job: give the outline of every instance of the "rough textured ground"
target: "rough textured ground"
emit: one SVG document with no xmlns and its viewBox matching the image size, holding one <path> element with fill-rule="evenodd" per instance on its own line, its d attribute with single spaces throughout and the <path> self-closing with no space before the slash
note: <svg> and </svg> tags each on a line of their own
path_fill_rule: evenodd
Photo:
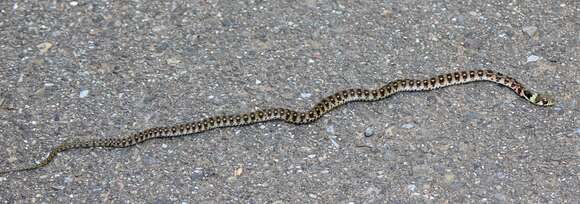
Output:
<svg viewBox="0 0 580 204">
<path fill-rule="evenodd" d="M 558 101 L 557 106 L 549 108 L 536 107 L 515 95 L 509 89 L 488 83 L 469 84 L 426 93 L 401 94 L 380 102 L 350 104 L 333 112 L 314 124 L 299 126 L 277 123 L 222 129 L 188 137 L 152 141 L 127 149 L 72 150 L 60 155 L 50 166 L 39 170 L 0 176 L 0 203 L 73 203 L 97 201 L 119 203 L 192 203 L 217 201 L 236 203 L 353 202 L 427 203 L 456 202 L 521 203 L 576 203 L 579 199 L 580 120 L 579 5 L 574 1 L 389 1 L 212 1 L 51 1 L 15 0 L 0 2 L 0 87 L 2 107 L 10 109 L 0 111 L 0 168 L 4 169 L 39 160 L 54 146 L 68 138 L 98 138 L 117 137 L 147 128 L 186 122 L 217 114 L 239 113 L 267 107 L 284 107 L 304 110 L 326 95 L 345 88 L 361 87 L 372 88 L 396 78 L 426 77 L 436 74 L 466 69 L 493 69 L 515 77 L 531 89 L 552 94 Z"/>
</svg>

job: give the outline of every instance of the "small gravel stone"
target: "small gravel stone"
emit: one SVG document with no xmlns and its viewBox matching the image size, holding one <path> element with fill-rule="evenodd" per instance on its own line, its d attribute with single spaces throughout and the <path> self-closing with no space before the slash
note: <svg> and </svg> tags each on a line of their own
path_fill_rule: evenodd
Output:
<svg viewBox="0 0 580 204">
<path fill-rule="evenodd" d="M 475 112 L 471 111 L 470 111 L 468 112 L 467 112 L 466 116 L 468 120 L 474 120 L 478 118 L 479 114 Z"/>
<path fill-rule="evenodd" d="M 79 94 L 80 99 L 81 98 L 84 98 L 88 96 L 89 92 L 89 90 L 81 90 Z"/>
<path fill-rule="evenodd" d="M 444 176 L 445 180 L 444 178 L 444 182 L 449 183 L 447 184 L 451 184 L 454 180 L 455 182 L 455 178 L 456 176 L 452 173 L 446 173 Z"/>
<path fill-rule="evenodd" d="M 329 138 L 331 142 L 335 148 L 339 148 L 340 146 L 338 143 L 338 141 L 337 143 L 333 137 L 329 137 Z"/>
<path fill-rule="evenodd" d="M 384 150 L 383 156 L 385 160 L 390 160 L 394 159 L 394 154 L 391 150 L 391 149 L 388 144 L 385 144 L 383 147 L 383 152 Z"/>
<path fill-rule="evenodd" d="M 366 128 L 364 133 L 365 137 L 370 137 L 374 135 L 374 128 L 370 127 Z"/>
<path fill-rule="evenodd" d="M 196 170 L 192 172 L 191 177 L 190 175 L 191 180 L 199 180 L 203 178 L 204 177 L 204 173 L 200 170 Z"/>
<path fill-rule="evenodd" d="M 257 85 L 261 84 L 263 82 L 259 80 L 256 80 L 255 83 Z"/>
<path fill-rule="evenodd" d="M 575 133 L 580 135 L 580 128 L 576 128 Z"/>
<path fill-rule="evenodd" d="M 528 64 L 530 62 L 534 62 L 539 60 L 540 58 L 540 57 L 535 55 L 532 55 L 528 56 L 527 60 Z"/>
<path fill-rule="evenodd" d="M 170 58 L 166 60 L 167 64 L 173 66 L 178 65 L 181 61 L 181 60 L 175 57 L 171 58 Z"/>
<path fill-rule="evenodd" d="M 167 29 L 167 27 L 163 25 L 158 25 L 160 26 L 154 26 L 152 29 L 153 32 L 160 32 Z"/>
<path fill-rule="evenodd" d="M 12 163 L 18 160 L 16 157 L 8 157 L 7 161 L 10 163 Z"/>
<path fill-rule="evenodd" d="M 313 95 L 310 93 L 302 93 L 300 94 L 301 98 L 309 98 Z"/>
<path fill-rule="evenodd" d="M 72 177 L 68 176 L 64 178 L 64 182 L 67 183 L 71 183 L 74 179 Z"/>
<path fill-rule="evenodd" d="M 236 176 L 240 176 L 243 172 L 243 167 L 241 167 L 237 168 L 234 172 L 235 177 Z"/>
<path fill-rule="evenodd" d="M 538 28 L 534 26 L 525 26 L 527 27 L 523 27 L 522 30 L 530 37 L 532 37 L 536 35 L 537 33 Z"/>
<path fill-rule="evenodd" d="M 52 43 L 48 42 L 43 42 L 45 43 L 38 44 L 37 47 L 42 54 L 44 54 L 48 52 L 49 50 L 53 45 Z"/>
<path fill-rule="evenodd" d="M 416 126 L 412 123 L 406 123 L 408 124 L 403 124 L 401 127 L 401 128 L 408 129 L 414 128 Z"/>
<path fill-rule="evenodd" d="M 328 126 L 326 129 L 326 132 L 333 135 L 335 134 L 334 126 L 330 125 L 332 126 Z"/>
<path fill-rule="evenodd" d="M 461 25 L 465 24 L 465 17 L 463 15 L 459 15 L 451 20 L 455 21 L 457 24 Z"/>
<path fill-rule="evenodd" d="M 411 192 L 415 192 L 417 187 L 414 185 L 412 184 L 407 186 L 407 190 Z"/>
</svg>

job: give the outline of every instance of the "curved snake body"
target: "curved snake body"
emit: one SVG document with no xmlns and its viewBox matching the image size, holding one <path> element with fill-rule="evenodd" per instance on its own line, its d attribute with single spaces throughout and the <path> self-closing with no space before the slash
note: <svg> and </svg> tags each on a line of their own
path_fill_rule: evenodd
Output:
<svg viewBox="0 0 580 204">
<path fill-rule="evenodd" d="M 235 115 L 210 117 L 202 120 L 168 127 L 155 127 L 121 138 L 92 139 L 83 141 L 79 140 L 72 140 L 66 141 L 52 149 L 46 158 L 38 163 L 28 166 L 0 172 L 0 174 L 38 169 L 47 165 L 61 152 L 72 149 L 101 147 L 112 148 L 123 148 L 132 146 L 154 138 L 163 138 L 190 135 L 218 128 L 247 125 L 269 121 L 280 120 L 294 124 L 301 124 L 310 123 L 317 120 L 330 111 L 344 104 L 355 101 L 375 101 L 385 99 L 399 92 L 414 91 L 427 91 L 453 85 L 479 81 L 488 81 L 497 83 L 510 88 L 518 95 L 535 105 L 542 106 L 551 106 L 556 102 L 552 99 L 525 89 L 521 83 L 510 77 L 491 70 L 470 70 L 450 73 L 427 79 L 420 80 L 408 79 L 396 80 L 378 88 L 370 90 L 364 89 L 350 89 L 340 91 L 323 99 L 308 111 L 302 112 L 281 108 L 273 108 Z"/>
</svg>

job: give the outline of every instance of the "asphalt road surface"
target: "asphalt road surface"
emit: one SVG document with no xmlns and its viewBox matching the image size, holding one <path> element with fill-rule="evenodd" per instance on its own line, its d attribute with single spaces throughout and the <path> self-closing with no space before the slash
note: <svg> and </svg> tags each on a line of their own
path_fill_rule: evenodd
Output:
<svg viewBox="0 0 580 204">
<path fill-rule="evenodd" d="M 0 3 L 0 166 L 3 170 L 40 160 L 55 146 L 67 139 L 115 138 L 153 127 L 174 125 L 216 115 L 241 113 L 262 108 L 278 107 L 306 110 L 330 93 L 349 88 L 374 88 L 392 80 L 404 78 L 424 78 L 443 73 L 469 69 L 492 69 L 514 77 L 529 89 L 554 96 L 558 102 L 554 107 L 544 108 L 532 105 L 507 88 L 490 83 L 472 83 L 429 92 L 400 94 L 379 102 L 349 104 L 334 111 L 315 123 L 300 126 L 277 122 L 221 129 L 184 137 L 150 141 L 125 149 L 82 149 L 63 152 L 49 166 L 38 170 L 0 175 L 0 203 L 384 203 L 577 203 L 580 198 L 580 121 L 579 116 L 580 76 L 580 8 L 578 1 L 375 1 L 170 1 L 56 1 L 6 0 Z"/>
</svg>

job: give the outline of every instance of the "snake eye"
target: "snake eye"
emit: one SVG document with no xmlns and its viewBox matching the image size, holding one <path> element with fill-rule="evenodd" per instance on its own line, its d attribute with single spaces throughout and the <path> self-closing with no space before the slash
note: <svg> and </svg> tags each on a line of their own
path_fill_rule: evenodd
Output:
<svg viewBox="0 0 580 204">
<path fill-rule="evenodd" d="M 547 106 L 551 106 L 555 105 L 555 100 L 550 98 L 549 98 L 547 99 L 546 100 L 545 106 L 546 105 Z"/>
</svg>

